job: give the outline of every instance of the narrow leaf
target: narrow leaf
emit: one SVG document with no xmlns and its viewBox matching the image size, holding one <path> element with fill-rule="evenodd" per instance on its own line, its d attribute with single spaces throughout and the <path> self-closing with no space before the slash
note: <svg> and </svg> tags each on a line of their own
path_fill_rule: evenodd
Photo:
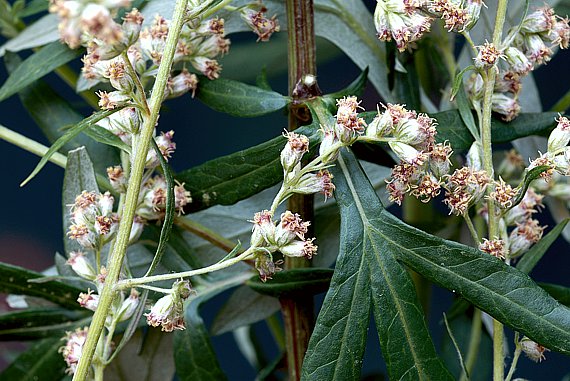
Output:
<svg viewBox="0 0 570 381">
<path fill-rule="evenodd" d="M 463 373 L 462 376 L 465 376 L 469 381 L 469 373 L 465 364 L 461 350 L 455 338 L 447 318 L 446 314 L 444 312 L 443 317 L 444 323 L 448 334 L 451 341 L 456 351 L 459 362 Z"/>
<path fill-rule="evenodd" d="M 165 214 L 161 229 L 160 236 L 157 248 L 151 264 L 145 276 L 150 276 L 154 271 L 160 262 L 165 251 L 167 242 L 170 236 L 174 220 L 175 212 L 174 180 L 169 166 L 162 154 L 155 140 L 153 138 L 151 142 L 154 150 L 160 162 L 161 168 L 162 169 L 166 184 Z"/>
<path fill-rule="evenodd" d="M 192 195 L 193 201 L 184 211 L 193 212 L 219 204 L 224 205 L 230 205 L 255 194 L 273 185 L 282 180 L 283 173 L 280 163 L 279 155 L 287 140 L 280 136 L 269 141 L 242 151 L 215 159 L 198 166 L 177 174 L 175 177 L 178 181 L 183 182 Z M 312 147 L 320 141 L 320 134 L 318 130 L 318 122 L 311 125 L 299 128 L 296 132 L 300 134 L 304 134 L 310 139 Z"/>
<path fill-rule="evenodd" d="M 186 330 L 174 332 L 174 354 L 177 374 L 180 381 L 222 381 L 228 379 L 220 367 L 210 341 L 208 332 L 198 311 L 201 304 L 211 298 L 223 291 L 241 282 L 242 278 L 232 281 L 231 279 L 214 284 L 210 284 L 209 288 L 203 291 L 199 290 L 197 296 L 193 297 L 191 296 L 185 307 L 185 320 L 188 326 Z"/>
<path fill-rule="evenodd" d="M 58 350 L 64 343 L 59 337 L 42 340 L 23 353 L 6 368 L 0 375 L 0 381 L 14 381 L 59 380 L 63 378 L 65 373 L 65 363 L 61 354 Z"/>
<path fill-rule="evenodd" d="M 59 40 L 58 23 L 58 16 L 55 14 L 47 14 L 29 26 L 16 36 L 8 41 L 0 47 L 0 57 L 6 53 L 7 51 L 16 52 L 45 45 L 53 42 Z M 47 2 L 44 0 L 40 1 L 47 6 Z"/>
<path fill-rule="evenodd" d="M 240 82 L 222 78 L 211 81 L 204 77 L 201 77 L 196 95 L 201 101 L 216 111 L 222 112 L 239 117 L 253 117 L 262 115 L 277 111 L 285 107 L 289 102 L 288 98 L 276 92 L 245 84 Z"/>
<path fill-rule="evenodd" d="M 565 228 L 570 219 L 566 219 L 559 223 L 545 236 L 541 239 L 526 252 L 518 262 L 516 268 L 524 273 L 529 274 L 536 265 Z"/>
<path fill-rule="evenodd" d="M 0 292 L 21 295 L 25 295 L 39 297 L 67 308 L 72 309 L 82 309 L 76 301 L 78 293 L 84 291 L 57 281 L 53 281 L 39 284 L 30 284 L 27 280 L 44 277 L 43 275 L 23 268 L 3 263 L 0 263 Z"/>
<path fill-rule="evenodd" d="M 65 309 L 51 308 L 37 308 L 11 312 L 0 315 L 0 340 L 5 341 L 18 341 L 42 338 L 53 336 L 60 338 L 64 336 L 66 331 L 72 331 L 79 325 L 87 325 L 91 319 L 90 314 L 85 311 L 70 311 Z"/>
<path fill-rule="evenodd" d="M 274 274 L 272 280 L 268 282 L 262 282 L 258 275 L 247 281 L 247 285 L 260 294 L 276 297 L 295 297 L 295 295 L 315 295 L 326 291 L 329 287 L 333 273 L 332 269 L 324 268 L 301 268 L 297 269 L 291 269 L 279 272 Z"/>
<path fill-rule="evenodd" d="M 463 122 L 472 136 L 476 141 L 480 139 L 480 133 L 475 122 L 471 108 L 469 100 L 464 89 L 463 82 L 460 82 L 459 85 L 458 92 L 456 92 L 456 101 L 459 113 Z"/>
<path fill-rule="evenodd" d="M 544 289 L 547 292 L 560 303 L 566 306 L 570 306 L 570 288 L 554 284 L 544 283 L 539 283 L 540 287 Z"/>
<path fill-rule="evenodd" d="M 29 85 L 61 66 L 69 62 L 79 56 L 83 52 L 80 50 L 71 50 L 63 43 L 56 41 L 44 47 L 25 60 L 8 78 L 0 89 L 0 101 L 1 101 L 15 94 Z"/>
<path fill-rule="evenodd" d="M 524 177 L 521 183 L 518 187 L 519 191 L 512 202 L 512 207 L 514 207 L 520 203 L 523 199 L 531 183 L 538 178 L 544 172 L 552 168 L 547 165 L 543 165 L 530 169 L 532 170 L 525 171 Z"/>
<path fill-rule="evenodd" d="M 92 163 L 89 156 L 84 148 L 82 147 L 69 152 L 63 183 L 62 198 L 62 205 L 63 227 L 64 235 L 63 240 L 66 253 L 73 251 L 81 250 L 82 248 L 76 241 L 68 239 L 67 234 L 71 225 L 70 207 L 74 204 L 76 197 L 84 191 L 91 192 L 97 192 L 99 191 Z"/>
<path fill-rule="evenodd" d="M 130 154 L 131 152 L 131 147 L 122 141 L 119 137 L 103 127 L 96 124 L 93 124 L 88 128 L 84 130 L 85 134 L 97 142 L 118 148 Z"/>
<path fill-rule="evenodd" d="M 85 119 L 71 128 L 62 136 L 56 141 L 52 145 L 29 176 L 22 182 L 20 186 L 23 186 L 36 176 L 49 160 L 50 157 L 56 152 L 66 143 L 74 138 L 80 133 L 99 121 L 107 117 L 118 110 L 107 110 L 103 111 L 97 112 Z"/>
<path fill-rule="evenodd" d="M 474 66 L 470 65 L 465 68 L 456 74 L 455 78 L 454 79 L 450 99 L 451 97 L 451 101 L 453 101 L 458 92 L 463 86 L 463 77 L 465 73 L 471 70 L 474 70 Z"/>
<path fill-rule="evenodd" d="M 235 291 L 218 312 L 211 326 L 211 331 L 214 335 L 218 335 L 235 330 L 235 329 L 243 326 L 250 325 L 267 318 L 272 315 L 280 309 L 280 304 L 276 298 L 271 297 L 257 293 L 245 285 Z"/>
</svg>

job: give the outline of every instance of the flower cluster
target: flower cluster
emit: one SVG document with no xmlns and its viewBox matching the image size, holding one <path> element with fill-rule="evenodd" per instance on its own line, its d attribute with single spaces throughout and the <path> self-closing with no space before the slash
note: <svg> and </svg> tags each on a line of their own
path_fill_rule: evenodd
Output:
<svg viewBox="0 0 570 381">
<path fill-rule="evenodd" d="M 385 41 L 394 41 L 399 51 L 404 51 L 414 42 L 418 40 L 428 31 L 434 18 L 438 18 L 444 21 L 446 29 L 450 32 L 461 32 L 471 29 L 478 20 L 483 3 L 482 0 L 377 0 L 374 18 L 378 39 Z"/>
<path fill-rule="evenodd" d="M 535 362 L 540 362 L 546 359 L 544 353 L 550 350 L 537 343 L 525 336 L 520 340 L 519 344 L 522 350 L 528 358 Z"/>
<path fill-rule="evenodd" d="M 414 111 L 410 111 L 401 105 L 388 104 L 383 112 L 378 114 L 368 125 L 365 135 L 367 139 L 388 141 L 389 146 L 402 162 L 393 168 L 391 178 L 386 182 L 390 200 L 400 205 L 404 197 L 408 193 L 425 202 L 438 195 L 441 191 L 442 181 L 449 171 L 450 165 L 449 157 L 452 153 L 451 147 L 446 143 L 435 143 L 436 129 L 436 121 L 425 114 L 419 114 Z"/>
<path fill-rule="evenodd" d="M 145 314 L 148 325 L 155 327 L 162 326 L 162 331 L 171 332 L 176 329 L 181 330 L 185 330 L 184 313 L 184 301 L 191 295 L 193 291 L 188 281 L 176 281 L 172 287 L 170 293 L 159 299 L 151 308 L 149 313 Z"/>
<path fill-rule="evenodd" d="M 63 356 L 67 366 L 66 373 L 70 375 L 74 374 L 76 370 L 78 363 L 82 353 L 83 347 L 86 341 L 88 332 L 88 327 L 83 328 L 78 328 L 73 332 L 67 332 L 65 337 L 61 339 L 66 341 L 64 346 L 59 348 L 59 351 Z"/>
<path fill-rule="evenodd" d="M 114 20 L 119 8 L 130 7 L 131 0 L 109 0 L 103 1 L 69 0 L 50 0 L 49 12 L 58 14 L 60 21 L 58 27 L 62 41 L 72 48 L 77 48 L 84 42 L 88 40 L 93 39 L 110 46 L 123 43 L 125 39 L 129 37 L 129 25 L 119 25 Z"/>
<path fill-rule="evenodd" d="M 497 68 L 498 72 L 492 99 L 492 109 L 506 121 L 514 119 L 520 113 L 520 106 L 518 102 L 522 78 L 539 66 L 548 62 L 551 58 L 556 47 L 567 48 L 570 42 L 570 28 L 568 19 L 563 19 L 555 15 L 552 8 L 545 6 L 528 15 L 523 21 L 520 28 L 513 28 L 508 34 L 503 46 L 497 47 L 487 43 L 480 48 L 479 54 L 475 59 L 475 66 L 480 69 L 493 66 Z M 467 83 L 468 91 L 473 101 L 478 104 L 482 101 L 483 93 L 483 80 L 480 74 L 474 73 Z M 500 64 L 498 58 L 503 58 Z"/>
<path fill-rule="evenodd" d="M 265 210 L 255 214 L 253 221 L 253 227 L 251 239 L 251 247 L 260 248 L 264 249 L 255 256 L 255 265 L 263 281 L 270 279 L 272 274 L 279 270 L 276 266 L 272 259 L 272 253 L 279 251 L 285 256 L 294 257 L 303 257 L 310 259 L 317 251 L 317 246 L 313 243 L 314 238 L 307 239 L 305 235 L 308 231 L 309 222 L 303 222 L 298 214 L 287 211 L 280 216 L 280 221 L 276 223 L 273 219 L 271 212 Z"/>
<path fill-rule="evenodd" d="M 114 200 L 108 191 L 104 194 L 84 191 L 76 197 L 75 202 L 71 207 L 71 224 L 67 233 L 70 238 L 77 241 L 82 247 L 91 249 L 96 248 L 100 248 L 111 239 L 116 230 L 118 223 L 118 215 L 113 212 L 113 206 Z"/>
</svg>

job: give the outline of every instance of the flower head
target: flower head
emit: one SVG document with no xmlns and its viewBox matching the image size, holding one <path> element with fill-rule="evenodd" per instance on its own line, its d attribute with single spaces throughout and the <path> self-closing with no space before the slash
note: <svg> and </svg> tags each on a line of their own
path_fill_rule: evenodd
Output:
<svg viewBox="0 0 570 381">
<path fill-rule="evenodd" d="M 78 328 L 73 332 L 67 332 L 65 337 L 61 339 L 66 341 L 64 346 L 59 348 L 58 352 L 62 353 L 62 354 L 67 365 L 66 373 L 71 375 L 75 373 L 78 364 L 82 354 L 83 347 L 86 341 L 88 332 L 88 327 L 83 328 Z"/>
<path fill-rule="evenodd" d="M 189 297 L 192 292 L 189 281 L 176 281 L 173 285 L 170 293 L 161 298 L 154 304 L 149 313 L 145 314 L 148 324 L 154 327 L 158 327 L 160 325 L 162 327 L 162 331 L 171 332 L 176 329 L 181 330 L 185 329 L 183 302 Z"/>
</svg>

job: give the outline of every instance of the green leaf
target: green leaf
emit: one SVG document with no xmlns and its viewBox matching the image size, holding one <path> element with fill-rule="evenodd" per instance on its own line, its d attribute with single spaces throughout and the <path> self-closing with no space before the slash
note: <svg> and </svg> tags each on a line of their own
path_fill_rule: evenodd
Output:
<svg viewBox="0 0 570 381">
<path fill-rule="evenodd" d="M 23 353 L 6 368 L 0 375 L 0 381 L 13 381 L 60 380 L 65 375 L 65 363 L 62 356 L 58 351 L 64 344 L 60 337 L 41 340 Z"/>
<path fill-rule="evenodd" d="M 481 341 L 478 350 L 478 355 L 474 365 L 474 371 L 470 372 L 470 381 L 487 381 L 492 379 L 492 341 L 483 329 L 481 333 Z M 472 319 L 462 314 L 453 319 L 448 316 L 450 327 L 461 351 L 465 356 L 468 352 L 469 342 L 471 335 Z M 442 339 L 441 348 L 441 356 L 448 368 L 452 373 L 457 381 L 461 375 L 461 367 L 459 363 L 456 351 L 448 335 L 444 334 Z"/>
<path fill-rule="evenodd" d="M 295 295 L 315 295 L 326 291 L 329 287 L 333 273 L 333 270 L 326 268 L 300 268 L 296 269 L 291 269 L 275 273 L 270 281 L 262 282 L 257 275 L 246 282 L 247 285 L 260 294 L 278 297 L 295 297 Z"/>
<path fill-rule="evenodd" d="M 212 324 L 211 329 L 212 334 L 217 335 L 232 331 L 240 327 L 253 324 L 257 322 L 265 319 L 272 315 L 281 308 L 277 299 L 257 293 L 247 286 L 242 286 L 234 291 L 234 292 L 218 312 Z"/>
<path fill-rule="evenodd" d="M 0 89 L 0 102 L 17 93 L 29 85 L 61 66 L 69 62 L 79 56 L 83 50 L 72 50 L 60 42 L 56 41 L 44 47 L 25 60 L 8 78 Z"/>
<path fill-rule="evenodd" d="M 216 205 L 230 205 L 255 194 L 273 185 L 282 180 L 283 173 L 280 161 L 280 153 L 286 142 L 285 138 L 280 136 L 269 141 L 242 151 L 215 159 L 198 166 L 177 174 L 175 178 L 179 181 L 185 183 L 185 187 L 191 192 L 193 200 L 184 211 L 193 212 Z M 310 139 L 312 147 L 320 141 L 321 136 L 318 130 L 318 122 L 311 125 L 299 128 L 296 132 L 300 134 L 304 134 Z"/>
<path fill-rule="evenodd" d="M 465 125 L 475 140 L 480 140 L 480 133 L 474 119 L 470 104 L 470 102 L 464 89 L 463 81 L 460 77 L 457 90 L 455 91 L 455 95 L 451 94 L 453 98 L 457 94 L 456 101 L 458 110 Z"/>
<path fill-rule="evenodd" d="M 463 77 L 465 73 L 471 70 L 473 70 L 476 68 L 472 65 L 465 67 L 464 69 L 457 73 L 453 81 L 453 84 L 451 93 L 450 97 L 453 102 L 454 99 L 461 88 L 462 90 L 463 84 Z"/>
<path fill-rule="evenodd" d="M 562 304 L 566 306 L 570 306 L 570 288 L 554 284 L 544 283 L 539 283 L 540 287 L 542 288 L 555 299 Z"/>
<path fill-rule="evenodd" d="M 74 110 L 71 105 L 43 81 L 39 80 L 19 92 L 20 100 L 24 106 L 48 140 L 53 143 L 65 133 L 61 130 L 66 126 L 74 125 L 84 120 L 83 116 Z M 67 154 L 68 151 L 84 145 L 92 158 L 96 159 L 94 166 L 97 172 L 104 173 L 107 167 L 115 164 L 120 161 L 118 151 L 112 147 L 100 144 L 88 137 L 81 134 L 71 141 L 67 142 L 60 150 L 60 153 Z M 13 72 L 21 63 L 20 59 L 16 54 L 7 53 L 5 59 L 6 66 L 9 72 Z M 108 181 L 103 182 L 100 177 L 100 184 L 108 183 Z M 108 190 L 111 185 L 107 185 Z"/>
<path fill-rule="evenodd" d="M 105 370 L 104 381 L 128 381 L 151 380 L 172 380 L 175 372 L 175 368 L 173 358 L 172 334 L 161 332 L 160 330 L 152 328 L 145 332 L 138 330 L 125 346 L 121 350 Z"/>
<path fill-rule="evenodd" d="M 407 225 L 383 209 L 377 214 L 379 221 L 377 230 L 384 240 L 388 248 L 383 252 L 392 251 L 400 261 L 436 284 L 454 291 L 465 299 L 504 324 L 553 350 L 570 355 L 570 310 L 559 304 L 525 274 L 495 258 L 464 245 L 436 237 Z M 362 203 L 368 205 L 372 202 L 367 199 Z"/>
<path fill-rule="evenodd" d="M 8 41 L 0 47 L 0 57 L 8 51 L 12 52 L 16 52 L 45 45 L 59 40 L 58 23 L 58 16 L 55 14 L 47 14 L 30 25 L 16 36 Z M 40 0 L 41 1 L 47 5 L 48 1 Z"/>
<path fill-rule="evenodd" d="M 559 223 L 545 236 L 530 248 L 530 250 L 524 254 L 515 267 L 528 275 L 562 232 L 570 220 L 570 219 L 565 219 Z"/>
<path fill-rule="evenodd" d="M 39 284 L 32 284 L 27 281 L 33 279 L 42 278 L 43 275 L 23 268 L 3 263 L 0 263 L 0 292 L 21 295 L 25 295 L 39 297 L 69 309 L 82 309 L 76 301 L 78 295 L 82 290 L 57 281 L 51 281 Z"/>
<path fill-rule="evenodd" d="M 242 282 L 246 279 L 243 275 L 227 279 L 214 283 L 210 283 L 207 289 L 201 290 L 197 289 L 197 296 L 191 296 L 185 306 L 185 320 L 188 327 L 183 331 L 178 331 L 174 333 L 174 356 L 178 378 L 182 381 L 218 381 L 227 380 L 226 376 L 221 369 L 210 341 L 208 332 L 198 311 L 201 304 L 206 301 L 217 295 L 221 292 Z"/>
<path fill-rule="evenodd" d="M 97 112 L 80 122 L 66 131 L 65 134 L 55 141 L 43 157 L 29 176 L 22 182 L 20 186 L 23 186 L 36 176 L 49 160 L 50 157 L 62 147 L 66 143 L 74 138 L 80 133 L 99 121 L 107 117 L 118 110 L 107 110 Z"/>
<path fill-rule="evenodd" d="M 91 317 L 87 311 L 70 311 L 65 309 L 49 308 L 35 308 L 5 313 L 0 316 L 0 340 L 5 341 L 18 341 L 42 338 L 53 336 L 60 338 L 64 336 L 66 331 L 72 331 L 77 327 L 89 324 Z"/>
<path fill-rule="evenodd" d="M 335 197 L 340 207 L 341 221 L 341 247 L 332 281 L 316 323 L 303 366 L 302 380 L 359 380 L 368 323 L 369 312 L 372 307 L 383 353 L 391 379 L 417 379 L 452 380 L 451 375 L 438 357 L 428 331 L 422 311 L 416 295 L 413 283 L 407 271 L 396 261 L 395 250 L 383 234 L 385 211 L 354 156 L 343 152 L 334 170 L 336 190 Z"/>
<path fill-rule="evenodd" d="M 518 191 L 512 203 L 512 207 L 517 206 L 523 199 L 531 183 L 535 180 L 540 177 L 541 174 L 551 169 L 551 167 L 547 165 L 542 165 L 525 171 L 524 177 L 518 187 Z"/>
<path fill-rule="evenodd" d="M 97 142 L 118 148 L 130 154 L 131 152 L 131 147 L 122 141 L 119 137 L 103 127 L 96 124 L 93 124 L 88 128 L 84 130 L 85 134 Z"/>
<path fill-rule="evenodd" d="M 263 115 L 280 110 L 286 106 L 289 102 L 289 98 L 282 95 L 276 92 L 249 85 L 236 81 L 222 78 L 215 80 L 210 80 L 201 76 L 198 88 L 196 93 L 196 97 L 214 110 L 238 117 L 253 117 Z"/>
<path fill-rule="evenodd" d="M 151 143 L 160 162 L 166 184 L 166 189 L 165 214 L 156 251 L 152 261 L 145 276 L 150 276 L 154 271 L 160 262 L 166 249 L 166 245 L 170 235 L 174 221 L 175 211 L 174 180 L 169 166 L 162 154 L 155 140 L 152 138 Z"/>
<path fill-rule="evenodd" d="M 63 239 L 64 243 L 64 247 L 67 254 L 73 251 L 82 250 L 82 247 L 74 240 L 69 239 L 66 235 L 71 225 L 70 206 L 74 204 L 76 197 L 84 191 L 91 192 L 99 192 L 95 174 L 93 169 L 93 165 L 85 148 L 82 147 L 69 152 L 67 162 L 63 183 L 62 198 L 62 204 L 63 226 L 64 235 Z"/>
</svg>

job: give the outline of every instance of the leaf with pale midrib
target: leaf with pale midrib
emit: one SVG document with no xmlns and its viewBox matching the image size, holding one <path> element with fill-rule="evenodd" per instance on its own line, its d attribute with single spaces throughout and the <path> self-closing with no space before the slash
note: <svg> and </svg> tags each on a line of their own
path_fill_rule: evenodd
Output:
<svg viewBox="0 0 570 381">
<path fill-rule="evenodd" d="M 383 239 L 380 225 L 383 209 L 373 189 L 352 154 L 343 153 L 339 162 L 333 170 L 337 189 L 335 195 L 341 214 L 341 234 L 340 253 L 331 284 L 311 338 L 303 367 L 302 380 L 359 380 L 370 311 L 374 314 L 381 345 L 391 379 L 409 378 L 414 379 L 453 380 L 451 375 L 438 357 L 428 331 L 421 308 L 416 296 L 414 286 L 408 273 L 397 261 L 387 242 Z"/>
</svg>

